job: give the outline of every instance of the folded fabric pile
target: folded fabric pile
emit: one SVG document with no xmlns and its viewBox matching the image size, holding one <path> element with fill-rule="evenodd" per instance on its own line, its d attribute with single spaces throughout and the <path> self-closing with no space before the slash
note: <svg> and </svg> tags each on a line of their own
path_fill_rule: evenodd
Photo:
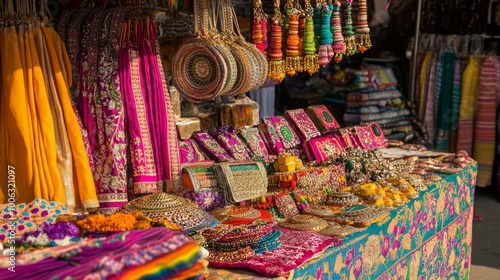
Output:
<svg viewBox="0 0 500 280">
<path fill-rule="evenodd" d="M 180 232 L 176 232 L 162 227 L 146 230 L 136 230 L 124 232 L 104 238 L 84 240 L 69 246 L 49 248 L 16 256 L 16 274 L 22 279 L 175 279 L 201 279 L 206 269 L 206 262 L 202 260 L 200 248 L 192 239 Z M 8 265 L 7 257 L 2 257 L 0 263 L 4 265 Z"/>
<path fill-rule="evenodd" d="M 370 65 L 358 70 L 347 70 L 345 76 L 346 88 L 349 92 L 346 97 L 347 103 L 347 109 L 344 115 L 344 122 L 348 125 L 366 124 L 369 122 L 377 122 L 381 127 L 387 139 L 404 141 L 409 139 L 413 134 L 410 119 L 410 110 L 406 107 L 402 93 L 396 88 L 397 82 L 392 69 L 380 66 Z"/>
</svg>

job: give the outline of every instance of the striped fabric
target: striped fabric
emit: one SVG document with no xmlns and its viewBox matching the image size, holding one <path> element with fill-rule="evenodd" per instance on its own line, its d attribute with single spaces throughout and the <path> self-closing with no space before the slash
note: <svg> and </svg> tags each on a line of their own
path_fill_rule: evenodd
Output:
<svg viewBox="0 0 500 280">
<path fill-rule="evenodd" d="M 479 84 L 479 76 L 481 67 L 482 59 L 476 56 L 469 56 L 469 62 L 463 73 L 462 82 L 460 108 L 458 133 L 457 150 L 463 150 L 472 155 L 474 124 L 474 119 L 476 104 L 476 97 Z"/>
<path fill-rule="evenodd" d="M 436 82 L 436 68 L 438 61 L 438 57 L 432 56 L 430 63 L 429 72 L 427 86 L 427 97 L 423 122 L 428 132 L 429 142 L 433 143 L 435 132 L 434 106 L 434 93 Z"/>
<path fill-rule="evenodd" d="M 451 118 L 450 145 L 450 152 L 454 153 L 457 151 L 458 131 L 459 122 L 460 102 L 461 90 L 462 74 L 468 62 L 468 58 L 464 57 L 459 57 L 455 62 L 453 76 L 453 85 L 451 102 L 452 102 L 451 109 L 452 107 Z"/>
<path fill-rule="evenodd" d="M 493 165 L 495 157 L 496 121 L 496 113 L 497 95 L 499 91 L 500 81 L 497 74 L 500 72 L 500 64 L 497 57 L 488 56 L 484 58 L 480 73 L 478 94 L 477 99 L 477 112 L 474 124 L 474 142 L 473 157 L 478 163 L 478 171 L 477 186 L 483 187 L 491 185 Z"/>
<path fill-rule="evenodd" d="M 441 55 L 442 72 L 441 77 L 441 86 L 439 92 L 438 104 L 436 128 L 437 129 L 436 142 L 436 151 L 449 152 L 450 148 L 450 133 L 452 117 L 452 100 L 453 78 L 455 63 L 455 54 L 452 52 L 443 52 Z"/>
<path fill-rule="evenodd" d="M 419 87 L 420 94 L 419 103 L 419 120 L 423 121 L 424 119 L 425 112 L 426 106 L 426 102 L 428 93 L 427 88 L 428 90 L 429 75 L 431 63 L 430 63 L 433 56 L 432 52 L 428 51 L 425 55 L 424 62 L 423 60 L 422 65 L 420 73 Z"/>
</svg>

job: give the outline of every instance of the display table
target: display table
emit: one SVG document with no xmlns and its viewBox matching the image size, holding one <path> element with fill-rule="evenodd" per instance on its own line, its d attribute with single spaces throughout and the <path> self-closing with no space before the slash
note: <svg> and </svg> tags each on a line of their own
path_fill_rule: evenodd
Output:
<svg viewBox="0 0 500 280">
<path fill-rule="evenodd" d="M 449 279 L 467 279 L 469 274 L 471 251 L 474 192 L 477 174 L 477 164 L 475 163 L 464 168 L 460 174 L 443 175 L 443 179 L 437 182 L 426 191 L 421 193 L 419 198 L 391 212 L 390 220 L 372 225 L 366 230 L 343 239 L 343 245 L 330 248 L 320 255 L 294 270 L 288 275 L 288 279 L 428 279 L 432 278 Z M 259 279 L 266 278 L 248 270 L 216 269 L 212 268 L 208 279 Z M 280 280 L 285 277 L 275 277 Z"/>
</svg>

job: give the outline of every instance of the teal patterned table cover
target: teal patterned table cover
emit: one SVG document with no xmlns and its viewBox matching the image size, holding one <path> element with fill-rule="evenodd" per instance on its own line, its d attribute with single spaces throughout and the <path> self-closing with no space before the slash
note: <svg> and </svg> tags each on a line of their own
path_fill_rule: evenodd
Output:
<svg viewBox="0 0 500 280">
<path fill-rule="evenodd" d="M 477 175 L 477 162 L 466 167 L 458 174 L 443 175 L 443 179 L 437 182 L 426 191 L 421 193 L 419 198 L 391 212 L 390 218 L 384 222 L 372 225 L 366 230 L 343 239 L 343 244 L 329 249 L 291 272 L 287 279 L 318 280 L 347 279 L 468 279 L 470 268 L 474 193 Z M 220 269 L 210 269 L 209 279 L 269 279 L 248 270 Z M 286 279 L 283 277 L 276 277 L 272 279 Z"/>
</svg>

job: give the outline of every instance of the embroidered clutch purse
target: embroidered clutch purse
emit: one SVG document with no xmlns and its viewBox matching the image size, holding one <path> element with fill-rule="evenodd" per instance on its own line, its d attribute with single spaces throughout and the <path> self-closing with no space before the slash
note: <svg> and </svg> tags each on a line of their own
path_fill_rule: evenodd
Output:
<svg viewBox="0 0 500 280">
<path fill-rule="evenodd" d="M 179 151 L 181 164 L 192 163 L 202 161 L 206 159 L 200 150 L 197 144 L 194 140 L 190 139 L 186 139 L 184 140 L 179 140 Z"/>
<path fill-rule="evenodd" d="M 251 161 L 252 157 L 252 154 L 250 150 L 242 140 L 238 136 L 235 130 L 232 126 L 225 126 L 223 127 L 215 127 L 210 130 L 210 134 L 214 136 L 218 141 L 223 148 L 235 159 L 239 161 Z"/>
<path fill-rule="evenodd" d="M 259 131 L 261 134 L 264 141 L 265 142 L 269 152 L 275 155 L 277 155 L 281 154 L 284 150 L 283 145 L 272 123 L 270 118 L 262 118 L 263 124 L 259 124 L 258 127 Z"/>
<path fill-rule="evenodd" d="M 305 141 L 317 137 L 321 135 L 320 131 L 318 130 L 311 119 L 303 109 L 296 109 L 292 110 L 286 110 L 285 113 L 293 127 L 302 141 Z"/>
<path fill-rule="evenodd" d="M 307 107 L 307 111 L 309 115 L 321 133 L 324 134 L 335 131 L 340 128 L 340 125 L 325 105 L 316 105 Z"/>
<path fill-rule="evenodd" d="M 220 188 L 214 171 L 212 167 L 213 163 L 212 164 L 189 166 L 183 168 L 181 178 L 184 190 L 183 193 L 183 197 L 187 198 L 193 201 L 201 208 L 206 211 L 210 211 L 218 207 L 222 207 L 224 204 L 223 194 Z"/>
<path fill-rule="evenodd" d="M 387 139 L 386 139 L 382 129 L 379 124 L 375 122 L 371 122 L 371 123 L 366 124 L 372 134 L 374 143 L 375 143 L 376 147 L 376 148 L 380 148 L 387 147 L 388 145 Z"/>
<path fill-rule="evenodd" d="M 255 160 L 261 161 L 268 162 L 270 158 L 270 154 L 262 137 L 259 132 L 259 129 L 256 127 L 249 127 L 245 128 L 238 129 L 238 132 L 241 137 L 252 152 Z"/>
<path fill-rule="evenodd" d="M 374 122 L 365 125 L 355 126 L 353 134 L 360 146 L 365 149 L 373 149 L 385 147 L 387 146 L 387 142 L 385 138 L 382 130 L 378 124 Z"/>
<path fill-rule="evenodd" d="M 331 160 L 335 158 L 340 155 L 343 151 L 342 145 L 339 141 L 335 136 L 330 134 L 331 135 L 326 135 L 309 140 L 303 143 L 303 149 L 307 157 L 308 161 L 316 161 L 318 164 L 326 160 Z"/>
<path fill-rule="evenodd" d="M 350 128 L 342 128 L 338 130 L 339 136 L 338 138 L 341 140 L 341 143 L 344 148 L 350 147 L 353 148 L 362 148 L 360 144 L 351 131 Z"/>
<path fill-rule="evenodd" d="M 214 165 L 214 168 L 216 175 L 224 193 L 225 201 L 228 203 L 235 203 L 263 196 L 266 196 L 268 184 L 267 173 L 262 163 L 258 162 L 249 162 L 247 163 L 219 163 Z"/>
<path fill-rule="evenodd" d="M 287 122 L 285 118 L 281 116 L 273 116 L 271 117 L 267 117 L 263 118 L 263 122 L 265 123 L 268 128 L 273 127 L 280 140 L 283 145 L 283 148 L 287 150 L 291 149 L 296 148 L 301 144 L 301 142 L 298 136 L 293 129 L 291 125 Z"/>
<path fill-rule="evenodd" d="M 221 147 L 221 146 L 208 132 L 204 131 L 198 131 L 193 133 L 193 137 L 199 145 L 201 149 L 205 154 L 206 156 L 215 161 L 223 162 L 228 161 L 234 161 L 234 160 L 225 149 Z"/>
</svg>

